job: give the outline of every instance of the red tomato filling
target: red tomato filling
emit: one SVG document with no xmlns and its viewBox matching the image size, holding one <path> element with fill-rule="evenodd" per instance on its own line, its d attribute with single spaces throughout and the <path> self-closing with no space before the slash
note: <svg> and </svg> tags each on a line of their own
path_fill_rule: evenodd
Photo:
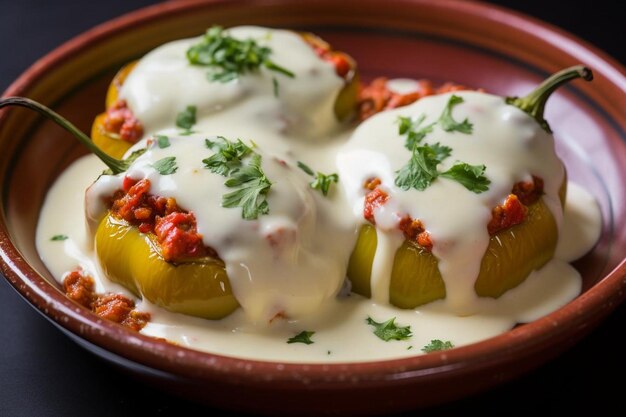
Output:
<svg viewBox="0 0 626 417">
<path fill-rule="evenodd" d="M 106 111 L 106 115 L 104 119 L 104 128 L 107 132 L 119 135 L 120 139 L 132 143 L 136 143 L 143 135 L 143 127 L 141 123 L 134 115 L 128 107 L 127 103 L 124 99 L 119 99 Z"/>
<path fill-rule="evenodd" d="M 349 59 L 346 54 L 331 49 L 330 46 L 316 37 L 306 35 L 303 38 L 313 49 L 320 58 L 332 64 L 337 75 L 345 79 L 352 69 L 352 66 Z"/>
<path fill-rule="evenodd" d="M 177 204 L 175 199 L 148 194 L 151 186 L 149 179 L 144 179 L 137 181 L 125 177 L 123 184 L 123 189 L 115 193 L 110 203 L 111 213 L 115 216 L 122 219 L 138 228 L 140 232 L 154 234 L 161 250 L 161 254 L 166 261 L 171 262 L 183 261 L 192 258 L 207 256 L 218 257 L 214 250 L 204 246 L 201 235 L 197 232 L 197 224 L 194 214 L 180 208 Z"/>
<path fill-rule="evenodd" d="M 79 270 L 75 270 L 66 274 L 63 283 L 65 292 L 68 297 L 73 300 L 94 312 L 100 317 L 120 324 L 134 331 L 139 331 L 150 321 L 151 317 L 149 313 L 135 310 L 135 302 L 120 294 L 107 293 L 105 294 L 97 294 L 94 290 L 94 281 L 92 277 L 85 275 Z"/>
<path fill-rule="evenodd" d="M 535 203 L 543 194 L 543 179 L 533 176 L 533 181 L 515 183 L 511 193 L 503 203 L 492 209 L 492 217 L 487 227 L 489 233 L 492 237 L 499 232 L 521 223 L 526 219 L 529 205 Z M 433 246 L 429 233 L 419 219 L 414 219 L 407 215 L 398 222 L 398 227 L 403 233 L 406 239 L 414 242 L 426 250 L 431 251 Z M 380 179 L 373 178 L 365 181 L 364 188 L 369 190 L 365 196 L 363 215 L 365 219 L 375 226 L 374 210 L 387 202 L 389 198 L 387 193 L 378 187 L 381 183 Z"/>
<path fill-rule="evenodd" d="M 396 93 L 390 90 L 387 85 L 388 78 L 384 77 L 380 77 L 373 80 L 370 84 L 361 86 L 357 103 L 359 120 L 364 120 L 382 111 L 408 105 L 423 97 L 438 94 L 469 89 L 461 85 L 448 82 L 434 89 L 431 81 L 427 80 L 422 80 L 418 81 L 418 90 L 405 94 Z"/>
</svg>

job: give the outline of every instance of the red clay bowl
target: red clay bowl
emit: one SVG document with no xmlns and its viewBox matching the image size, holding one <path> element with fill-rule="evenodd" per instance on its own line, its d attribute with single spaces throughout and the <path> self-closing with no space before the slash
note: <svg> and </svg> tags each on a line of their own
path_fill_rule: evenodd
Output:
<svg viewBox="0 0 626 417">
<path fill-rule="evenodd" d="M 591 190 L 599 200 L 604 220 L 601 240 L 592 252 L 575 265 L 584 276 L 584 293 L 561 309 L 541 319 L 486 341 L 440 353 L 390 361 L 353 364 L 317 365 L 258 362 L 203 353 L 159 342 L 104 321 L 65 298 L 37 255 L 34 243 L 35 226 L 45 193 L 58 174 L 85 150 L 58 128 L 21 109 L 0 112 L 0 269 L 17 291 L 68 335 L 91 351 L 172 391 L 221 407 L 268 412 L 303 412 L 302 403 L 307 413 L 332 412 L 377 413 L 404 410 L 446 401 L 483 390 L 537 366 L 574 344 L 626 297 L 626 188 L 626 70 L 604 54 L 565 33 L 528 18 L 482 4 L 450 1 L 390 1 L 382 2 L 358 0 L 294 2 L 285 0 L 263 1 L 224 1 L 178 2 L 158 5 L 123 17 L 93 29 L 52 52 L 22 75 L 4 94 L 28 96 L 49 105 L 88 132 L 93 116 L 103 109 L 105 89 L 116 68 L 160 44 L 173 39 L 202 33 L 208 25 L 258 24 L 314 31 L 358 60 L 365 77 L 379 75 L 421 77 L 439 81 L 452 80 L 503 95 L 520 95 L 553 71 L 580 62 L 593 68 L 596 78 L 591 84 L 578 82 L 556 94 L 549 103 L 547 116 L 557 136 L 559 151 L 566 163 L 571 178 Z"/>
</svg>

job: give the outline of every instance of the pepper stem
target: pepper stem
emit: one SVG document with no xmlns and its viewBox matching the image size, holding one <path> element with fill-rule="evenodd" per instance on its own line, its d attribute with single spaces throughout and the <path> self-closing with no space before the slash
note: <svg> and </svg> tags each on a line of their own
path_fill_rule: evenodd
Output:
<svg viewBox="0 0 626 417">
<path fill-rule="evenodd" d="M 582 65 L 577 65 L 562 70 L 554 74 L 541 83 L 538 87 L 529 94 L 522 98 L 516 97 L 506 97 L 506 103 L 516 106 L 537 120 L 541 127 L 549 133 L 552 133 L 549 124 L 544 118 L 544 113 L 545 105 L 548 99 L 553 92 L 562 85 L 574 79 L 581 78 L 590 82 L 593 78 L 593 74 L 590 69 Z"/>
<path fill-rule="evenodd" d="M 94 144 L 92 140 L 69 121 L 58 114 L 49 108 L 31 99 L 20 97 L 9 97 L 4 99 L 0 99 L 0 108 L 11 106 L 21 106 L 35 111 L 50 119 L 74 136 L 93 153 L 105 164 L 109 167 L 113 174 L 118 174 L 128 169 L 128 162 L 116 159 L 107 154 Z"/>
</svg>

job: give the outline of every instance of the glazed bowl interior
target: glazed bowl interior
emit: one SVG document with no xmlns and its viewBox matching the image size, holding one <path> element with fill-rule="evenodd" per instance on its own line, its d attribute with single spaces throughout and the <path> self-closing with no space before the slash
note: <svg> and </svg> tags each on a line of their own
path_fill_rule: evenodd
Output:
<svg viewBox="0 0 626 417">
<path fill-rule="evenodd" d="M 550 73 L 581 61 L 593 68 L 597 79 L 589 84 L 578 82 L 554 95 L 548 105 L 546 116 L 556 134 L 558 152 L 567 165 L 569 179 L 583 185 L 598 199 L 603 217 L 602 237 L 592 252 L 575 264 L 584 279 L 583 294 L 568 306 L 537 322 L 521 326 L 501 336 L 442 355 L 437 354 L 386 362 L 322 366 L 286 365 L 289 373 L 277 374 L 274 364 L 227 358 L 163 344 L 108 323 L 66 300 L 40 259 L 35 248 L 35 229 L 46 192 L 59 174 L 86 150 L 60 128 L 20 108 L 0 113 L 0 182 L 1 186 L 0 241 L 4 273 L 23 296 L 64 329 L 121 357 L 162 371 L 191 378 L 229 378 L 241 384 L 262 380 L 261 372 L 269 373 L 281 389 L 297 389 L 303 378 L 328 387 L 340 387 L 341 375 L 355 376 L 363 388 L 383 384 L 411 384 L 423 380 L 435 387 L 450 375 L 484 371 L 495 365 L 518 361 L 504 374 L 510 377 L 550 357 L 549 348 L 558 344 L 562 350 L 584 334 L 579 325 L 600 320 L 622 297 L 626 245 L 625 176 L 626 168 L 626 84 L 620 66 L 606 57 L 579 46 L 566 35 L 497 9 L 488 15 L 482 5 L 442 2 L 393 2 L 393 7 L 380 7 L 381 2 L 337 1 L 309 2 L 226 2 L 163 4 L 101 26 L 54 51 L 11 86 L 6 94 L 27 96 L 52 107 L 88 133 L 94 116 L 103 111 L 106 88 L 117 68 L 169 40 L 197 35 L 213 24 L 225 25 L 254 24 L 315 32 L 341 50 L 349 52 L 359 64 L 364 80 L 381 75 L 392 77 L 427 78 L 439 83 L 449 80 L 504 96 L 523 95 Z M 451 394 L 442 393 L 410 403 L 416 405 L 440 401 Z M 493 384 L 495 380 L 485 380 L 463 390 L 463 395 Z"/>
</svg>

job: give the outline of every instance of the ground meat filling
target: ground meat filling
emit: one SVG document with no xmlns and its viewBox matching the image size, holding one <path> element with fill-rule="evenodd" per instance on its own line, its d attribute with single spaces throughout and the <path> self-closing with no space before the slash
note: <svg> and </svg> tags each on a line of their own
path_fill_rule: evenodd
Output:
<svg viewBox="0 0 626 417">
<path fill-rule="evenodd" d="M 543 194 L 544 183 L 541 178 L 533 176 L 533 181 L 519 182 L 515 184 L 510 195 L 506 198 L 504 202 L 492 209 L 492 217 L 487 227 L 489 234 L 493 236 L 501 231 L 522 223 L 528 214 L 528 206 L 535 203 Z M 367 191 L 365 197 L 363 215 L 366 220 L 373 225 L 376 225 L 374 214 L 375 209 L 385 204 L 390 196 L 378 186 L 382 183 L 379 178 L 371 178 L 366 181 L 363 186 Z M 398 227 L 403 233 L 406 239 L 415 243 L 427 251 L 432 251 L 433 243 L 427 230 L 419 219 L 414 219 L 407 215 L 400 219 Z"/>
<path fill-rule="evenodd" d="M 358 118 L 362 121 L 382 111 L 400 107 L 408 105 L 423 97 L 432 95 L 464 90 L 470 90 L 467 87 L 449 82 L 435 88 L 431 82 L 427 80 L 419 80 L 417 90 L 406 94 L 401 94 L 390 90 L 387 85 L 388 80 L 385 76 L 374 79 L 370 84 L 362 85 L 359 94 L 357 103 L 358 109 Z"/>
<path fill-rule="evenodd" d="M 132 143 L 136 143 L 143 135 L 143 126 L 139 120 L 134 115 L 128 106 L 126 101 L 122 99 L 118 99 L 112 106 L 107 109 L 104 121 L 104 128 L 106 132 L 118 135 L 123 140 Z"/>
<path fill-rule="evenodd" d="M 143 179 L 138 181 L 125 177 L 122 190 L 117 191 L 113 196 L 110 202 L 110 208 L 112 215 L 137 227 L 140 232 L 153 234 L 160 248 L 161 256 L 168 262 L 181 262 L 208 256 L 217 257 L 216 251 L 203 245 L 202 237 L 197 230 L 197 223 L 194 215 L 180 208 L 174 199 L 148 194 L 151 186 L 149 179 Z"/>
<path fill-rule="evenodd" d="M 79 304 L 89 309 L 100 317 L 120 324 L 134 331 L 139 331 L 150 321 L 151 317 L 149 313 L 137 311 L 135 308 L 135 302 L 120 294 L 97 294 L 94 289 L 94 281 L 92 277 L 85 275 L 79 270 L 75 270 L 66 274 L 63 281 L 64 289 L 67 296 Z"/>
<path fill-rule="evenodd" d="M 533 176 L 533 181 L 519 182 L 514 185 L 512 192 L 506 199 L 503 204 L 496 206 L 492 211 L 492 218 L 488 225 L 488 230 L 491 236 L 501 231 L 521 223 L 525 220 L 528 210 L 528 206 L 536 202 L 543 194 L 544 184 L 542 179 L 537 177 Z"/>
</svg>

